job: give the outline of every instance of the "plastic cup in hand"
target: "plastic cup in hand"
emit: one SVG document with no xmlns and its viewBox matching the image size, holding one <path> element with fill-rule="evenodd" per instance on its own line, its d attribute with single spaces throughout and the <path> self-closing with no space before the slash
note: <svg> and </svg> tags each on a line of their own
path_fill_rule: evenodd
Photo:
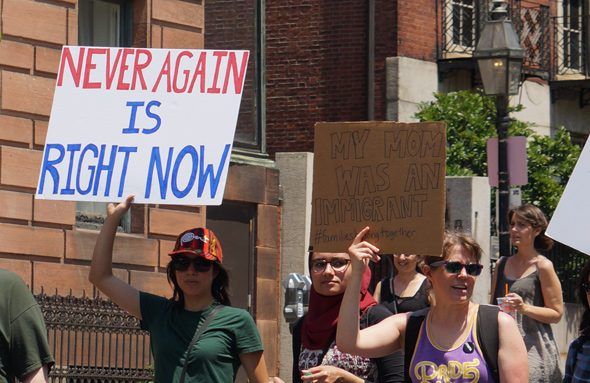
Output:
<svg viewBox="0 0 590 383">
<path fill-rule="evenodd" d="M 513 317 L 514 318 L 516 318 L 516 312 L 515 308 L 510 307 L 509 303 L 508 305 L 508 299 L 510 298 L 504 297 L 498 297 L 497 300 L 498 305 L 501 309 L 503 311 L 507 313 Z"/>
</svg>

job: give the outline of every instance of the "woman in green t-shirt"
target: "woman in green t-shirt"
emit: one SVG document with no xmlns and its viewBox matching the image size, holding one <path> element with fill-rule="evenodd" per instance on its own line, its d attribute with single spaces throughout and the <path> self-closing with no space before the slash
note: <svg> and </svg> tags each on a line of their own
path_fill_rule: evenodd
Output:
<svg viewBox="0 0 590 383">
<path fill-rule="evenodd" d="M 113 245 L 118 223 L 130 207 L 134 196 L 130 196 L 121 204 L 109 204 L 105 221 L 95 245 L 89 280 L 113 301 L 128 312 L 141 320 L 141 327 L 150 332 L 150 342 L 154 357 L 155 383 L 188 382 L 233 382 L 241 364 L 244 368 L 250 382 L 267 383 L 269 379 L 263 355 L 263 348 L 257 328 L 249 313 L 241 309 L 229 307 L 229 274 L 222 265 L 223 256 L 220 244 L 213 232 L 204 228 L 197 228 L 185 231 L 179 235 L 167 269 L 167 276 L 174 289 L 173 298 L 169 299 L 141 291 L 113 275 L 112 268 Z M 211 312 L 222 305 L 193 346 L 189 349 L 194 336 Z M 274 382 L 282 382 L 279 378 L 274 378 Z"/>
</svg>

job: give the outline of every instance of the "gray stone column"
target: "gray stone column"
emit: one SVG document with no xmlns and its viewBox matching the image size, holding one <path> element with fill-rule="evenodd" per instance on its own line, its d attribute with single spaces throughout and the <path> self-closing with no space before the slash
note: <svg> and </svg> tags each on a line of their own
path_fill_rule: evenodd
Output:
<svg viewBox="0 0 590 383">
<path fill-rule="evenodd" d="M 465 230 L 469 231 L 483 249 L 483 254 L 481 262 L 484 266 L 483 272 L 477 279 L 473 296 L 472 301 L 478 303 L 489 303 L 489 297 L 491 286 L 490 261 L 490 232 L 491 198 L 489 182 L 487 177 L 446 177 L 447 201 L 447 214 L 448 224 L 451 228 L 456 227 L 460 227 Z"/>
<path fill-rule="evenodd" d="M 418 106 L 421 102 L 435 100 L 433 95 L 438 89 L 438 68 L 436 63 L 404 57 L 390 57 L 386 59 L 386 96 L 387 100 L 386 111 L 386 118 L 388 121 L 407 122 L 418 122 L 412 117 L 418 110 Z"/>
<path fill-rule="evenodd" d="M 284 305 L 284 290 L 282 282 L 290 272 L 295 272 L 301 275 L 307 274 L 307 253 L 309 242 L 311 219 L 311 207 L 313 172 L 313 153 L 299 152 L 295 153 L 276 153 L 276 165 L 280 172 L 279 178 L 282 196 L 281 219 L 281 283 L 280 304 L 281 314 L 279 318 L 279 376 L 286 382 L 292 382 L 292 340 L 288 325 L 284 319 L 282 312 Z"/>
</svg>

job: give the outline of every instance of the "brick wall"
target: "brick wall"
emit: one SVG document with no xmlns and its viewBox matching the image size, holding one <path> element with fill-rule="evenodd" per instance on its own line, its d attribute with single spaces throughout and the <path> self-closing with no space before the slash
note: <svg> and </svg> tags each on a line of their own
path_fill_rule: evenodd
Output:
<svg viewBox="0 0 590 383">
<path fill-rule="evenodd" d="M 268 152 L 272 154 L 278 151 L 313 151 L 313 127 L 316 121 L 350 121 L 363 120 L 366 115 L 366 18 L 367 8 L 364 1 L 329 1 L 303 0 L 286 2 L 279 0 L 266 0 L 266 82 L 267 113 L 266 118 Z"/>
<path fill-rule="evenodd" d="M 61 294 L 90 295 L 95 289 L 86 279 L 98 231 L 76 228 L 75 202 L 36 200 L 34 196 L 51 107 L 61 48 L 63 44 L 77 45 L 78 0 L 0 0 L 0 30 L 2 37 L 0 44 L 0 267 L 16 271 L 37 294 L 41 289 L 50 294 L 58 290 Z M 258 206 L 256 234 L 256 285 L 254 301 L 266 303 L 254 307 L 254 314 L 262 335 L 270 374 L 276 373 L 278 303 L 273 304 L 278 293 L 278 172 L 267 168 L 231 165 L 225 199 Z M 171 293 L 164 271 L 176 235 L 187 228 L 206 225 L 206 207 L 135 205 L 132 209 L 132 234 L 117 233 L 114 251 L 114 274 L 142 290 L 170 297 Z M 202 1 L 178 0 L 134 0 L 133 45 L 140 47 L 191 48 L 200 49 L 204 47 L 204 10 Z"/>
<path fill-rule="evenodd" d="M 202 1 L 150 0 L 152 1 L 145 0 L 139 1 L 135 0 L 135 8 L 145 9 L 137 4 L 146 4 L 146 12 L 151 11 L 151 20 L 147 15 L 151 32 L 151 48 L 173 48 L 204 49 L 204 37 L 203 33 L 204 23 L 204 12 Z"/>
<path fill-rule="evenodd" d="M 398 1 L 380 0 L 375 0 L 376 5 L 375 16 L 375 114 L 375 120 L 386 120 L 386 106 L 387 102 L 386 95 L 386 57 L 397 56 L 398 39 L 397 20 L 397 7 Z"/>
<path fill-rule="evenodd" d="M 31 0 L 2 0 L 2 9 L 0 55 L 0 224 L 0 267 L 14 268 L 37 293 L 42 287 L 47 291 L 57 290 L 67 294 L 71 288 L 74 294 L 92 293 L 94 287 L 87 281 L 88 269 L 97 232 L 75 228 L 75 202 L 36 200 L 34 196 L 51 107 L 61 47 L 65 44 L 77 45 L 77 0 L 64 0 L 51 3 Z M 160 258 L 172 248 L 174 237 L 188 226 L 205 225 L 205 210 L 201 208 L 179 208 L 180 210 L 155 206 L 133 209 L 133 234 L 119 234 L 114 253 L 114 263 L 121 277 L 137 287 L 154 293 L 171 296 Z M 137 46 L 151 42 L 155 47 L 203 48 L 203 5 L 197 2 L 162 0 L 136 0 L 134 4 L 135 18 L 134 39 Z"/>
<path fill-rule="evenodd" d="M 367 79 L 368 1 L 340 1 L 300 0 L 286 2 L 279 0 L 266 0 L 266 54 L 267 110 L 266 119 L 268 152 L 272 155 L 280 151 L 313 151 L 313 127 L 316 122 L 361 121 L 367 118 Z M 375 120 L 384 120 L 386 103 L 385 94 L 385 61 L 387 57 L 402 56 L 431 61 L 436 61 L 437 26 L 436 0 L 401 1 L 375 0 Z"/>
<path fill-rule="evenodd" d="M 257 124 L 254 106 L 256 102 L 255 88 L 256 70 L 255 61 L 257 49 L 256 44 L 256 31 L 255 24 L 256 16 L 255 0 L 233 0 L 231 1 L 216 1 L 208 2 L 205 11 L 205 49 L 212 49 L 250 50 L 250 56 L 242 96 L 235 136 L 235 140 L 246 143 L 251 143 L 257 140 L 255 124 Z"/>
<path fill-rule="evenodd" d="M 440 22 L 440 5 L 438 1 L 434 0 L 398 0 L 397 19 L 398 39 L 397 37 L 398 51 L 398 56 L 407 57 L 427 61 L 435 62 L 437 58 L 437 46 L 440 34 L 439 28 Z"/>
<path fill-rule="evenodd" d="M 87 265 L 67 264 L 66 250 L 70 244 L 67 240 L 66 231 L 71 231 L 75 224 L 75 204 L 67 202 L 36 200 L 34 195 L 51 106 L 61 46 L 65 44 L 77 44 L 77 13 L 75 0 L 51 4 L 29 0 L 3 0 L 0 4 L 2 8 L 0 54 L 0 235 L 2 243 L 0 247 L 0 266 L 17 272 L 29 285 L 38 290 L 47 282 L 46 290 L 59 288 L 67 293 L 71 287 L 63 285 L 65 281 L 72 281 L 71 289 L 92 293 L 92 288 L 87 281 Z"/>
</svg>

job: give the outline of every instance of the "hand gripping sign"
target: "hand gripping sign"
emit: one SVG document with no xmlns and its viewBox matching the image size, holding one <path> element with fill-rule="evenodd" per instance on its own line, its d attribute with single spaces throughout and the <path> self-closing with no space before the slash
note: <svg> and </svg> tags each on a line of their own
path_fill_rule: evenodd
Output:
<svg viewBox="0 0 590 383">
<path fill-rule="evenodd" d="M 222 201 L 249 55 L 247 51 L 112 48 L 65 46 L 63 48 L 37 190 L 36 198 L 78 201 L 119 201 L 127 195 L 136 194 L 135 201 L 141 203 L 199 205 L 219 205 Z"/>
</svg>

